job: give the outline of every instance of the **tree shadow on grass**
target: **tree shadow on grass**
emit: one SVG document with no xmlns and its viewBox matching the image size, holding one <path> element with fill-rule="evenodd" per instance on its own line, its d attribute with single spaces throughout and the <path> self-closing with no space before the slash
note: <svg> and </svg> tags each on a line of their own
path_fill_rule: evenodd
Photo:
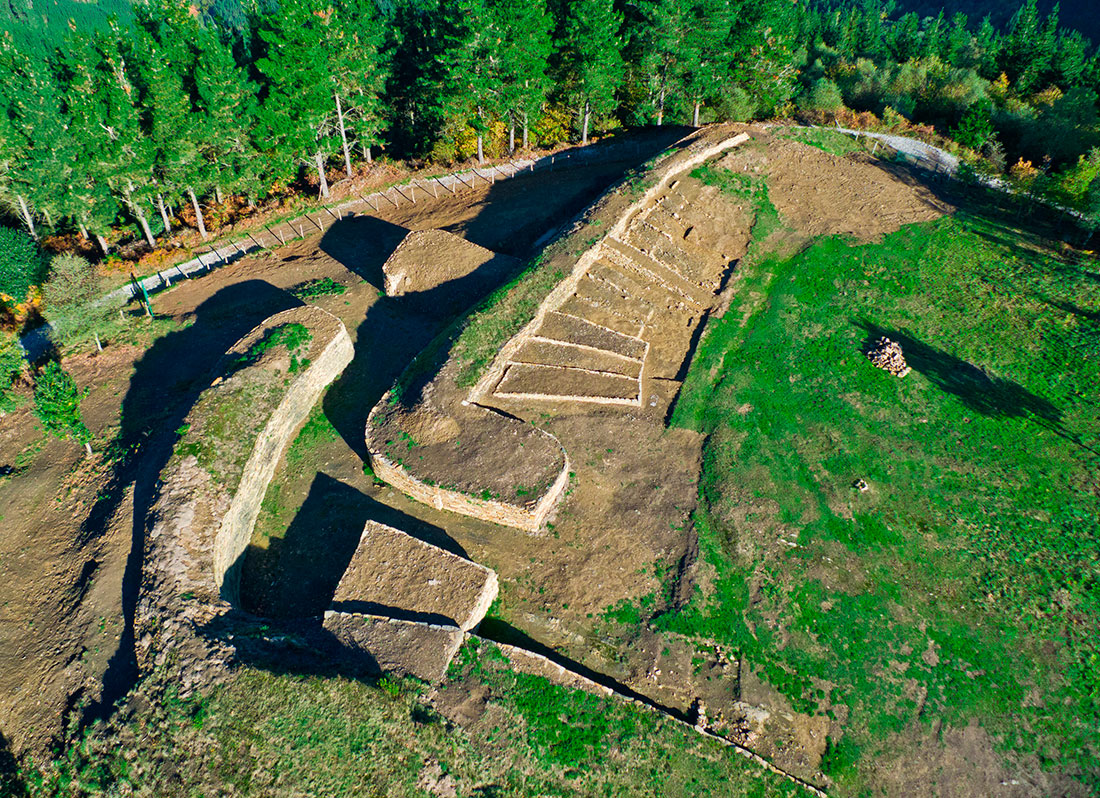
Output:
<svg viewBox="0 0 1100 798">
<path fill-rule="evenodd" d="M 421 540 L 464 557 L 467 553 L 441 529 L 408 516 L 367 496 L 352 486 L 319 472 L 312 483 L 308 495 L 283 537 L 270 539 L 266 547 L 251 545 L 238 561 L 242 569 L 241 591 L 242 603 L 246 609 L 269 618 L 321 617 L 330 606 L 338 584 L 354 554 L 367 521 L 372 520 L 392 526 Z"/>
<path fill-rule="evenodd" d="M 21 798 L 28 795 L 24 782 L 20 775 L 20 769 L 18 761 L 11 751 L 9 744 L 4 734 L 0 731 L 0 794 L 14 798 Z"/>
<path fill-rule="evenodd" d="M 863 351 L 867 352 L 880 337 L 885 337 L 900 344 L 907 364 L 942 390 L 955 396 L 967 407 L 988 417 L 1001 419 L 1026 418 L 1065 437 L 1069 437 L 1062 426 L 1062 413 L 1052 402 L 1031 392 L 1012 380 L 988 375 L 985 371 L 961 359 L 921 342 L 906 331 L 882 327 L 864 319 L 855 323 L 867 333 Z"/>
</svg>

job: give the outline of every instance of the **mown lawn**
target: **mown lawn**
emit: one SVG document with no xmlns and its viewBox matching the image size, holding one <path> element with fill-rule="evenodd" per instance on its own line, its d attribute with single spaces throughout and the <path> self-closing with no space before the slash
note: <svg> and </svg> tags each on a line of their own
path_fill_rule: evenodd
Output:
<svg viewBox="0 0 1100 798">
<path fill-rule="evenodd" d="M 707 433 L 697 524 L 704 564 L 702 583 L 688 606 L 655 621 L 666 628 L 733 646 L 802 712 L 824 712 L 842 720 L 843 734 L 831 740 L 824 764 L 842 793 L 859 793 L 871 763 L 908 727 L 980 722 L 1005 752 L 1031 755 L 1094 786 L 1100 785 L 1100 528 L 1097 471 L 1100 442 L 1100 264 L 1074 263 L 1022 246 L 1010 231 L 963 213 L 932 223 L 910 226 L 872 245 L 825 239 L 790 259 L 762 259 L 748 269 L 730 311 L 710 324 L 691 367 L 672 423 Z M 901 343 L 913 372 L 901 380 L 871 366 L 861 352 L 866 343 L 883 334 Z"/>
</svg>

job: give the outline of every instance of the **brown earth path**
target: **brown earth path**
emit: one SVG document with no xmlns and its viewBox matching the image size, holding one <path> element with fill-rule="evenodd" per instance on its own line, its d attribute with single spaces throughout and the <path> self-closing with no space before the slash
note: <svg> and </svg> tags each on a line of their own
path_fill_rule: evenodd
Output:
<svg viewBox="0 0 1100 798">
<path fill-rule="evenodd" d="M 218 356 L 242 334 L 270 314 L 298 303 L 285 289 L 312 278 L 329 277 L 360 290 L 328 302 L 371 349 L 355 384 L 368 394 L 345 399 L 349 414 L 358 406 L 363 415 L 400 370 L 440 327 L 429 296 L 410 308 L 379 307 L 364 321 L 381 288 L 380 265 L 408 229 L 442 228 L 496 251 L 522 256 L 540 235 L 584 208 L 604 187 L 678 135 L 673 130 L 639 135 L 640 153 L 631 159 L 535 173 L 381 212 L 377 216 L 348 219 L 319 234 L 178 285 L 153 300 L 158 316 L 180 325 L 148 347 L 109 344 L 104 352 L 69 355 L 64 363 L 88 394 L 82 407 L 100 448 L 117 436 L 122 446 L 140 451 L 127 463 L 108 462 L 100 455 L 84 461 L 76 444 L 42 438 L 28 405 L 0 419 L 0 465 L 13 472 L 0 479 L 0 753 L 42 752 L 61 730 L 66 708 L 76 700 L 111 701 L 128 687 L 134 671 L 127 624 L 139 562 L 131 557 L 135 525 L 133 499 L 136 486 L 140 511 L 164 456 L 163 438 L 185 414 L 192 394 Z M 339 420 L 353 451 L 362 446 L 362 424 L 346 417 Z M 464 287 L 471 300 L 488 288 L 475 283 Z"/>
</svg>

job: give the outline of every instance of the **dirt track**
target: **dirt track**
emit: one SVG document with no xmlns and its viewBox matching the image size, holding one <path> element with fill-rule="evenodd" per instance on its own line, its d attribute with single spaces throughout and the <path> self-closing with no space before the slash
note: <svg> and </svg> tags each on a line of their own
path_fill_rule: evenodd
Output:
<svg viewBox="0 0 1100 798">
<path fill-rule="evenodd" d="M 362 416 L 408 361 L 439 328 L 431 293 L 398 305 L 378 301 L 382 263 L 409 229 L 445 229 L 492 250 L 521 257 L 539 235 L 584 207 L 605 185 L 651 153 L 661 139 L 643 134 L 641 152 L 636 160 L 530 174 L 394 209 L 382 209 L 376 218 L 352 218 L 273 253 L 239 261 L 200 279 L 180 283 L 153 301 L 158 315 L 187 325 L 158 339 L 150 349 L 108 344 L 103 354 L 80 354 L 65 361 L 79 385 L 90 388 L 82 409 L 100 447 L 117 432 L 123 448 L 141 447 L 142 456 L 121 471 L 98 457 L 85 462 L 74 443 L 42 439 L 27 405 L 0 420 L 0 465 L 19 469 L 0 484 L 0 752 L 42 751 L 60 731 L 65 709 L 79 696 L 92 703 L 117 698 L 133 678 L 134 666 L 127 624 L 139 562 L 129 558 L 134 526 L 133 494 L 136 486 L 139 509 L 149 498 L 151 481 L 165 458 L 156 440 L 179 425 L 194 389 L 218 356 L 237 338 L 268 315 L 298 303 L 285 289 L 311 278 L 327 276 L 361 290 L 328 303 L 371 350 L 360 357 L 354 383 L 363 395 L 345 398 L 340 424 L 354 458 L 362 445 Z M 471 301 L 484 286 L 449 286 L 451 296 Z M 669 129 L 662 140 L 676 137 Z"/>
<path fill-rule="evenodd" d="M 380 298 L 381 265 L 409 229 L 443 228 L 494 251 L 522 258 L 541 233 L 580 210 L 629 163 L 522 176 L 469 192 L 337 223 L 327 232 L 179 285 L 155 301 L 158 313 L 188 325 L 159 338 L 149 350 L 111 345 L 100 355 L 80 355 L 67 362 L 80 384 L 92 389 L 84 406 L 90 427 L 105 440 L 117 426 L 123 446 L 142 446 L 142 456 L 116 473 L 104 462 L 83 463 L 76 445 L 50 440 L 25 470 L 0 483 L 0 635 L 0 732 L 16 751 L 39 750 L 59 731 L 64 708 L 81 689 L 89 700 L 114 699 L 133 675 L 127 620 L 137 562 L 129 557 L 135 514 L 141 518 L 164 455 L 160 442 L 185 416 L 193 390 L 225 348 L 264 317 L 297 303 L 284 289 L 312 278 L 330 277 L 350 288 L 345 295 L 322 297 L 316 303 L 342 317 L 357 340 L 357 359 L 324 400 L 324 410 L 340 435 L 294 474 L 283 474 L 284 534 L 249 553 L 244 600 L 276 617 L 316 616 L 325 609 L 367 517 L 395 526 L 492 567 L 502 575 L 502 597 L 516 634 L 525 634 L 626 677 L 633 664 L 614 665 L 614 652 L 602 652 L 593 620 L 611 603 L 648 594 L 660 586 L 653 564 L 672 569 L 692 545 L 686 521 L 695 496 L 700 441 L 693 435 L 596 409 L 596 418 L 563 416 L 554 421 L 550 431 L 576 440 L 579 480 L 561 511 L 551 538 L 537 539 L 435 511 L 375 484 L 361 471 L 365 414 L 412 358 L 441 327 L 441 298 L 472 300 L 485 288 L 466 281 L 398 299 Z M 38 440 L 27 407 L 0 420 L 0 465 L 13 463 Z M 793 198 L 802 179 L 815 180 L 822 154 L 810 157 L 788 180 Z M 781 185 L 772 199 L 797 216 Z M 843 209 L 846 195 L 833 195 L 824 202 Z M 883 229 L 913 219 L 899 217 L 882 223 Z M 105 500 L 89 516 L 97 492 Z M 845 191 L 858 191 L 859 180 L 848 182 Z"/>
</svg>

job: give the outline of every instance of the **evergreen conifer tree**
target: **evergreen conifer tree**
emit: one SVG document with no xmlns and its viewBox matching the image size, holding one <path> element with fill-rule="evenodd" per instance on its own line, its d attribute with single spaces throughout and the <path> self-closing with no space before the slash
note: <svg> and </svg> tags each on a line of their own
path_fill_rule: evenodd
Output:
<svg viewBox="0 0 1100 798">
<path fill-rule="evenodd" d="M 329 43 L 336 35 L 336 13 L 333 7 L 318 0 L 285 0 L 280 6 L 261 16 L 256 34 L 261 44 L 261 56 L 254 64 L 262 80 L 263 93 L 257 111 L 259 143 L 270 155 L 280 178 L 294 178 L 299 165 L 311 165 L 317 172 L 321 197 L 329 197 L 329 188 L 325 170 L 327 159 L 338 146 L 334 86 L 338 53 Z"/>
<path fill-rule="evenodd" d="M 558 43 L 559 49 L 558 68 L 560 88 L 570 104 L 576 109 L 583 144 L 587 144 L 592 114 L 607 114 L 614 109 L 616 92 L 623 80 L 625 67 L 621 54 L 622 46 L 621 30 L 623 17 L 615 10 L 612 0 L 563 0 L 559 6 L 562 16 L 558 21 Z"/>
<path fill-rule="evenodd" d="M 500 40 L 497 50 L 499 62 L 498 74 L 501 85 L 500 107 L 507 118 L 509 130 L 509 153 L 515 150 L 515 135 L 517 123 L 522 126 L 522 145 L 527 148 L 529 123 L 539 115 L 550 87 L 548 64 L 552 49 L 552 18 L 548 12 L 544 0 L 492 0 L 492 17 Z"/>
</svg>

